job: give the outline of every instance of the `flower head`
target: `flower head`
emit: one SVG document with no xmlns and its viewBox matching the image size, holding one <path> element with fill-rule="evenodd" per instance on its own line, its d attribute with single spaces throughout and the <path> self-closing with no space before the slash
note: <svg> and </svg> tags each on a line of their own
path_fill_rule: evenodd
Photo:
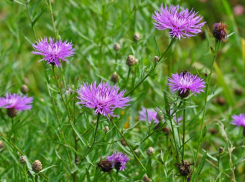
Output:
<svg viewBox="0 0 245 182">
<path fill-rule="evenodd" d="M 245 127 L 245 114 L 240 114 L 238 115 L 233 115 L 232 118 L 233 119 L 231 124 L 238 126 L 242 126 Z"/>
<path fill-rule="evenodd" d="M 192 10 L 190 11 L 187 9 L 189 8 L 183 9 L 179 12 L 179 6 L 180 5 L 176 6 L 171 5 L 169 8 L 166 4 L 164 9 L 163 4 L 161 4 L 160 12 L 155 11 L 155 13 L 152 17 L 155 21 L 154 25 L 158 30 L 162 30 L 169 29 L 170 31 L 170 35 L 174 38 L 179 38 L 177 39 L 195 36 L 197 34 L 201 32 L 201 29 L 205 22 L 199 23 L 202 19 L 202 17 Z"/>
<path fill-rule="evenodd" d="M 203 91 L 204 86 L 205 88 L 205 82 L 200 78 L 196 75 L 192 75 L 191 73 L 187 72 L 182 72 L 179 74 L 172 74 L 172 78 L 169 78 L 168 81 L 169 82 L 168 85 L 169 85 L 172 92 L 178 91 L 180 97 L 184 98 L 188 96 L 190 92 L 191 91 L 196 97 L 196 93 L 204 92 Z"/>
<path fill-rule="evenodd" d="M 147 109 L 144 107 L 143 106 L 141 111 L 139 111 L 139 119 L 142 121 L 146 121 L 147 119 L 147 115 L 148 117 L 148 121 L 150 124 L 152 120 L 154 124 L 160 123 L 159 122 L 159 120 L 157 118 L 157 112 L 155 110 L 151 109 Z"/>
<path fill-rule="evenodd" d="M 107 160 L 112 163 L 112 167 L 114 167 L 118 170 L 120 170 L 125 171 L 123 170 L 127 167 L 125 166 L 126 164 L 129 160 L 129 159 L 126 154 L 124 154 L 120 152 L 117 153 L 117 152 L 113 153 L 112 155 L 107 157 Z"/>
<path fill-rule="evenodd" d="M 227 27 L 229 26 L 228 24 L 226 25 L 222 22 L 218 23 L 215 23 L 214 25 L 213 36 L 218 40 L 222 40 L 222 42 L 226 42 L 226 40 L 225 40 L 227 37 Z"/>
<path fill-rule="evenodd" d="M 114 115 L 113 110 L 117 108 L 125 108 L 123 107 L 130 105 L 127 103 L 131 101 L 132 100 L 128 97 L 124 97 L 125 90 L 121 91 L 119 91 L 120 88 L 115 85 L 112 88 L 109 83 L 103 83 L 102 80 L 98 86 L 97 86 L 95 81 L 94 83 L 89 85 L 85 83 L 77 92 L 79 96 L 78 97 L 80 100 L 79 104 L 81 104 L 89 108 L 93 108 L 97 114 L 100 114 L 105 116 L 108 117 L 108 115 L 115 117 L 117 115 Z"/>
<path fill-rule="evenodd" d="M 17 110 L 21 111 L 24 110 L 28 110 L 32 108 L 32 105 L 29 105 L 32 103 L 33 99 L 32 97 L 22 96 L 18 94 L 13 94 L 7 93 L 6 97 L 1 97 L 0 100 L 0 107 L 7 108 L 7 112 L 8 116 L 13 118 L 14 117 L 17 115 Z"/>
<path fill-rule="evenodd" d="M 43 60 L 47 61 L 47 64 L 52 64 L 57 66 L 58 68 L 60 65 L 60 60 L 68 62 L 66 59 L 68 57 L 72 56 L 74 53 L 75 49 L 72 48 L 72 43 L 70 43 L 66 41 L 62 42 L 62 40 L 58 40 L 56 43 L 54 39 L 50 37 L 48 42 L 47 38 L 41 39 L 35 44 L 33 44 L 33 48 L 37 51 L 33 51 L 32 53 L 37 55 L 41 55 L 45 57 L 39 61 L 43 61 Z"/>
</svg>

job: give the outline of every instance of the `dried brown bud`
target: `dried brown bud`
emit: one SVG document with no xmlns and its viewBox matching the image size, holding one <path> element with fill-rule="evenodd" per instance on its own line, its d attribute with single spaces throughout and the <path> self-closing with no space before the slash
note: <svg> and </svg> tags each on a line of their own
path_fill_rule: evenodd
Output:
<svg viewBox="0 0 245 182">
<path fill-rule="evenodd" d="M 128 66 L 134 66 L 135 64 L 135 57 L 133 55 L 129 55 L 127 58 L 126 62 Z"/>
<path fill-rule="evenodd" d="M 155 152 L 154 148 L 153 147 L 149 147 L 147 150 L 147 155 L 150 156 L 154 154 Z"/>
<path fill-rule="evenodd" d="M 219 154 L 221 154 L 225 151 L 224 150 L 221 146 L 219 149 Z"/>
<path fill-rule="evenodd" d="M 102 170 L 100 171 L 106 172 L 110 172 L 112 169 L 112 163 L 106 160 L 102 160 L 102 158 L 101 158 L 99 163 L 96 165 Z"/>
<path fill-rule="evenodd" d="M 123 139 L 121 139 L 121 143 L 123 146 L 127 146 L 127 144 L 125 140 Z"/>
<path fill-rule="evenodd" d="M 22 85 L 21 90 L 22 93 L 25 94 L 27 93 L 29 89 L 28 89 L 27 85 Z"/>
<path fill-rule="evenodd" d="M 134 41 L 138 42 L 140 40 L 140 36 L 139 33 L 135 32 L 137 33 L 134 33 L 133 37 Z"/>
<path fill-rule="evenodd" d="M 4 149 L 5 147 L 4 143 L 0 140 L 0 151 Z"/>
<path fill-rule="evenodd" d="M 35 160 L 32 165 L 32 170 L 37 173 L 41 171 L 42 169 L 42 164 L 39 160 Z"/>
<path fill-rule="evenodd" d="M 155 62 L 159 62 L 159 57 L 157 56 L 155 56 L 154 59 Z"/>
<path fill-rule="evenodd" d="M 21 156 L 19 160 L 20 160 L 20 163 L 25 164 L 26 162 L 26 156 Z"/>
<path fill-rule="evenodd" d="M 160 121 L 162 121 L 164 117 L 162 116 L 164 115 L 159 114 L 158 112 L 156 118 Z"/>
<path fill-rule="evenodd" d="M 242 95 L 242 89 L 238 88 L 240 89 L 235 89 L 235 94 L 239 96 Z"/>
<path fill-rule="evenodd" d="M 222 106 L 226 104 L 225 98 L 220 96 L 218 97 L 217 98 L 217 103 Z"/>
<path fill-rule="evenodd" d="M 7 108 L 7 115 L 11 118 L 15 118 L 13 117 L 17 116 L 17 110 L 14 108 Z"/>
<path fill-rule="evenodd" d="M 171 134 L 170 133 L 170 128 L 169 127 L 165 127 L 161 130 L 167 135 Z"/>
<path fill-rule="evenodd" d="M 150 182 L 151 180 L 146 173 L 145 175 L 144 175 L 142 180 L 145 182 Z"/>
<path fill-rule="evenodd" d="M 107 133 L 109 131 L 109 127 L 107 126 L 105 126 L 104 131 Z"/>
<path fill-rule="evenodd" d="M 119 43 L 115 43 L 113 47 L 113 48 L 115 51 L 119 51 L 121 48 L 120 44 Z"/>
<path fill-rule="evenodd" d="M 182 164 L 177 164 L 176 162 L 175 166 L 179 168 L 179 171 L 182 176 L 189 176 L 187 175 L 191 174 L 192 170 L 191 170 L 190 166 L 194 164 L 190 164 L 190 162 L 188 161 L 184 162 L 180 163 Z"/>
<path fill-rule="evenodd" d="M 111 77 L 111 81 L 114 83 L 117 83 L 119 80 L 119 75 L 115 72 L 114 72 Z"/>
</svg>

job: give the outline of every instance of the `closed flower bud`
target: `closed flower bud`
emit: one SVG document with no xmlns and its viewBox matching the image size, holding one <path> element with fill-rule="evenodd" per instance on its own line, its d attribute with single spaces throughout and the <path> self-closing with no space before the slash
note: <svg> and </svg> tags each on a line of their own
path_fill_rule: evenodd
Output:
<svg viewBox="0 0 245 182">
<path fill-rule="evenodd" d="M 123 146 L 127 146 L 127 144 L 125 140 L 123 139 L 121 139 L 121 143 Z"/>
<path fill-rule="evenodd" d="M 242 89 L 235 89 L 235 94 L 239 96 L 242 95 Z"/>
<path fill-rule="evenodd" d="M 32 170 L 37 173 L 41 171 L 42 169 L 42 164 L 39 160 L 35 160 L 32 165 Z"/>
<path fill-rule="evenodd" d="M 133 38 L 135 42 L 136 40 L 136 42 L 140 40 L 140 36 L 139 33 L 135 32 L 137 33 L 134 33 Z"/>
<path fill-rule="evenodd" d="M 115 43 L 113 47 L 113 48 L 115 51 L 119 51 L 121 48 L 120 44 L 119 43 Z"/>
<path fill-rule="evenodd" d="M 114 83 L 117 83 L 119 80 L 119 75 L 115 72 L 114 72 L 111 77 L 111 81 Z"/>
<path fill-rule="evenodd" d="M 161 130 L 167 135 L 171 134 L 170 133 L 170 128 L 169 127 L 165 127 Z"/>
<path fill-rule="evenodd" d="M 107 126 L 105 126 L 104 131 L 107 133 L 109 131 L 109 127 Z"/>
<path fill-rule="evenodd" d="M 146 173 L 143 177 L 143 181 L 146 182 L 150 182 L 151 180 L 147 175 Z"/>
<path fill-rule="evenodd" d="M 135 59 L 134 61 L 134 65 L 137 65 L 139 63 L 138 59 Z"/>
<path fill-rule="evenodd" d="M 219 149 L 219 153 L 222 154 L 224 150 L 221 146 Z"/>
<path fill-rule="evenodd" d="M 128 66 L 134 66 L 135 64 L 135 57 L 133 55 L 129 55 L 127 58 L 126 62 Z"/>
<path fill-rule="evenodd" d="M 164 117 L 162 116 L 164 115 L 162 115 L 158 113 L 157 112 L 156 118 L 160 121 L 162 121 Z"/>
<path fill-rule="evenodd" d="M 137 148 L 135 151 L 134 149 L 134 152 L 137 156 L 139 152 L 139 151 Z"/>
<path fill-rule="evenodd" d="M 147 155 L 150 156 L 154 154 L 155 152 L 153 147 L 149 147 L 147 150 Z"/>
<path fill-rule="evenodd" d="M 20 163 L 25 164 L 26 162 L 26 156 L 21 156 L 19 160 L 20 160 Z"/>
<path fill-rule="evenodd" d="M 106 172 L 110 172 L 112 169 L 112 163 L 111 162 L 106 160 L 102 160 L 102 158 L 101 158 L 99 163 L 96 165 L 102 170 L 100 171 Z"/>
<path fill-rule="evenodd" d="M 216 39 L 217 40 L 222 40 L 222 42 L 226 42 L 227 34 L 227 27 L 230 25 L 226 25 L 222 22 L 218 23 L 215 23 L 214 26 L 213 35 Z"/>
<path fill-rule="evenodd" d="M 159 62 L 159 57 L 157 56 L 155 56 L 154 59 L 155 62 Z"/>
<path fill-rule="evenodd" d="M 5 147 L 4 143 L 0 140 L 0 151 L 4 149 Z"/>
<path fill-rule="evenodd" d="M 15 118 L 13 117 L 17 116 L 17 110 L 14 108 L 7 108 L 7 115 L 11 118 Z"/>
<path fill-rule="evenodd" d="M 25 94 L 27 93 L 29 89 L 28 89 L 27 85 L 22 85 L 21 90 L 22 93 Z"/>
</svg>

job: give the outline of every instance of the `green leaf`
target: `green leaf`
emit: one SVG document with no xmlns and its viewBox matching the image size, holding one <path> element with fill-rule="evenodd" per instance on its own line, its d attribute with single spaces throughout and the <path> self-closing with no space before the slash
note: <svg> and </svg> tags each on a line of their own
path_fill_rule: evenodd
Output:
<svg viewBox="0 0 245 182">
<path fill-rule="evenodd" d="M 30 13 L 31 15 L 34 10 L 42 0 L 37 0 L 30 9 Z"/>
<path fill-rule="evenodd" d="M 32 22 L 32 26 L 34 26 L 37 21 L 46 10 L 46 9 L 42 10 L 39 10 L 35 17 L 34 18 Z"/>
<path fill-rule="evenodd" d="M 192 182 L 198 181 L 197 180 L 197 179 L 202 170 L 204 166 L 206 161 L 207 153 L 205 153 L 202 159 L 197 168 L 197 169 L 192 176 L 191 181 Z"/>
</svg>

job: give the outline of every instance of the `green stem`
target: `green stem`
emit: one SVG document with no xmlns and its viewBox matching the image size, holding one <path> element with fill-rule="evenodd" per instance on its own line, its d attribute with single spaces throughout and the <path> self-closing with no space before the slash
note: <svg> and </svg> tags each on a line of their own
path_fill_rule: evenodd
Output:
<svg viewBox="0 0 245 182">
<path fill-rule="evenodd" d="M 49 5 L 51 16 L 53 28 L 56 39 L 57 39 L 58 36 L 56 27 L 55 26 L 54 16 L 51 3 L 51 0 L 49 0 Z"/>
<path fill-rule="evenodd" d="M 205 92 L 205 97 L 204 106 L 206 107 L 204 107 L 202 119 L 201 124 L 201 130 L 199 139 L 198 144 L 197 151 L 195 159 L 195 165 L 197 165 L 197 161 L 198 155 L 200 148 L 203 132 L 204 122 L 206 111 L 207 103 L 208 95 L 208 91 L 210 83 L 210 81 L 213 71 L 214 63 L 216 59 L 220 44 L 220 41 L 217 41 L 216 39 L 215 44 L 215 50 L 213 59 L 212 64 L 211 71 L 208 77 L 207 84 Z"/>
<path fill-rule="evenodd" d="M 116 182 L 118 182 L 118 175 L 119 171 L 117 169 L 116 176 Z"/>
<path fill-rule="evenodd" d="M 146 169 L 139 159 L 135 153 L 133 149 L 129 144 L 126 139 L 117 126 L 114 122 L 112 118 L 111 122 L 118 132 L 124 141 L 125 141 L 131 152 L 134 156 L 135 158 L 139 163 L 144 170 L 146 173 L 147 171 Z"/>
<path fill-rule="evenodd" d="M 113 178 L 110 172 L 108 173 L 113 182 L 116 182 Z"/>
<path fill-rule="evenodd" d="M 184 160 L 184 152 L 185 148 L 184 150 L 185 144 L 185 126 L 186 112 L 185 105 L 185 101 L 183 98 L 183 108 L 184 106 L 183 115 L 183 134 L 182 149 L 182 160 Z"/>
<path fill-rule="evenodd" d="M 99 114 L 98 113 L 97 118 L 96 126 L 94 134 L 93 142 L 91 146 L 87 152 L 86 151 L 86 155 L 85 153 L 83 157 L 81 160 L 82 162 L 91 151 L 95 143 L 96 139 L 97 132 L 99 123 L 99 120 L 101 115 Z"/>
</svg>

